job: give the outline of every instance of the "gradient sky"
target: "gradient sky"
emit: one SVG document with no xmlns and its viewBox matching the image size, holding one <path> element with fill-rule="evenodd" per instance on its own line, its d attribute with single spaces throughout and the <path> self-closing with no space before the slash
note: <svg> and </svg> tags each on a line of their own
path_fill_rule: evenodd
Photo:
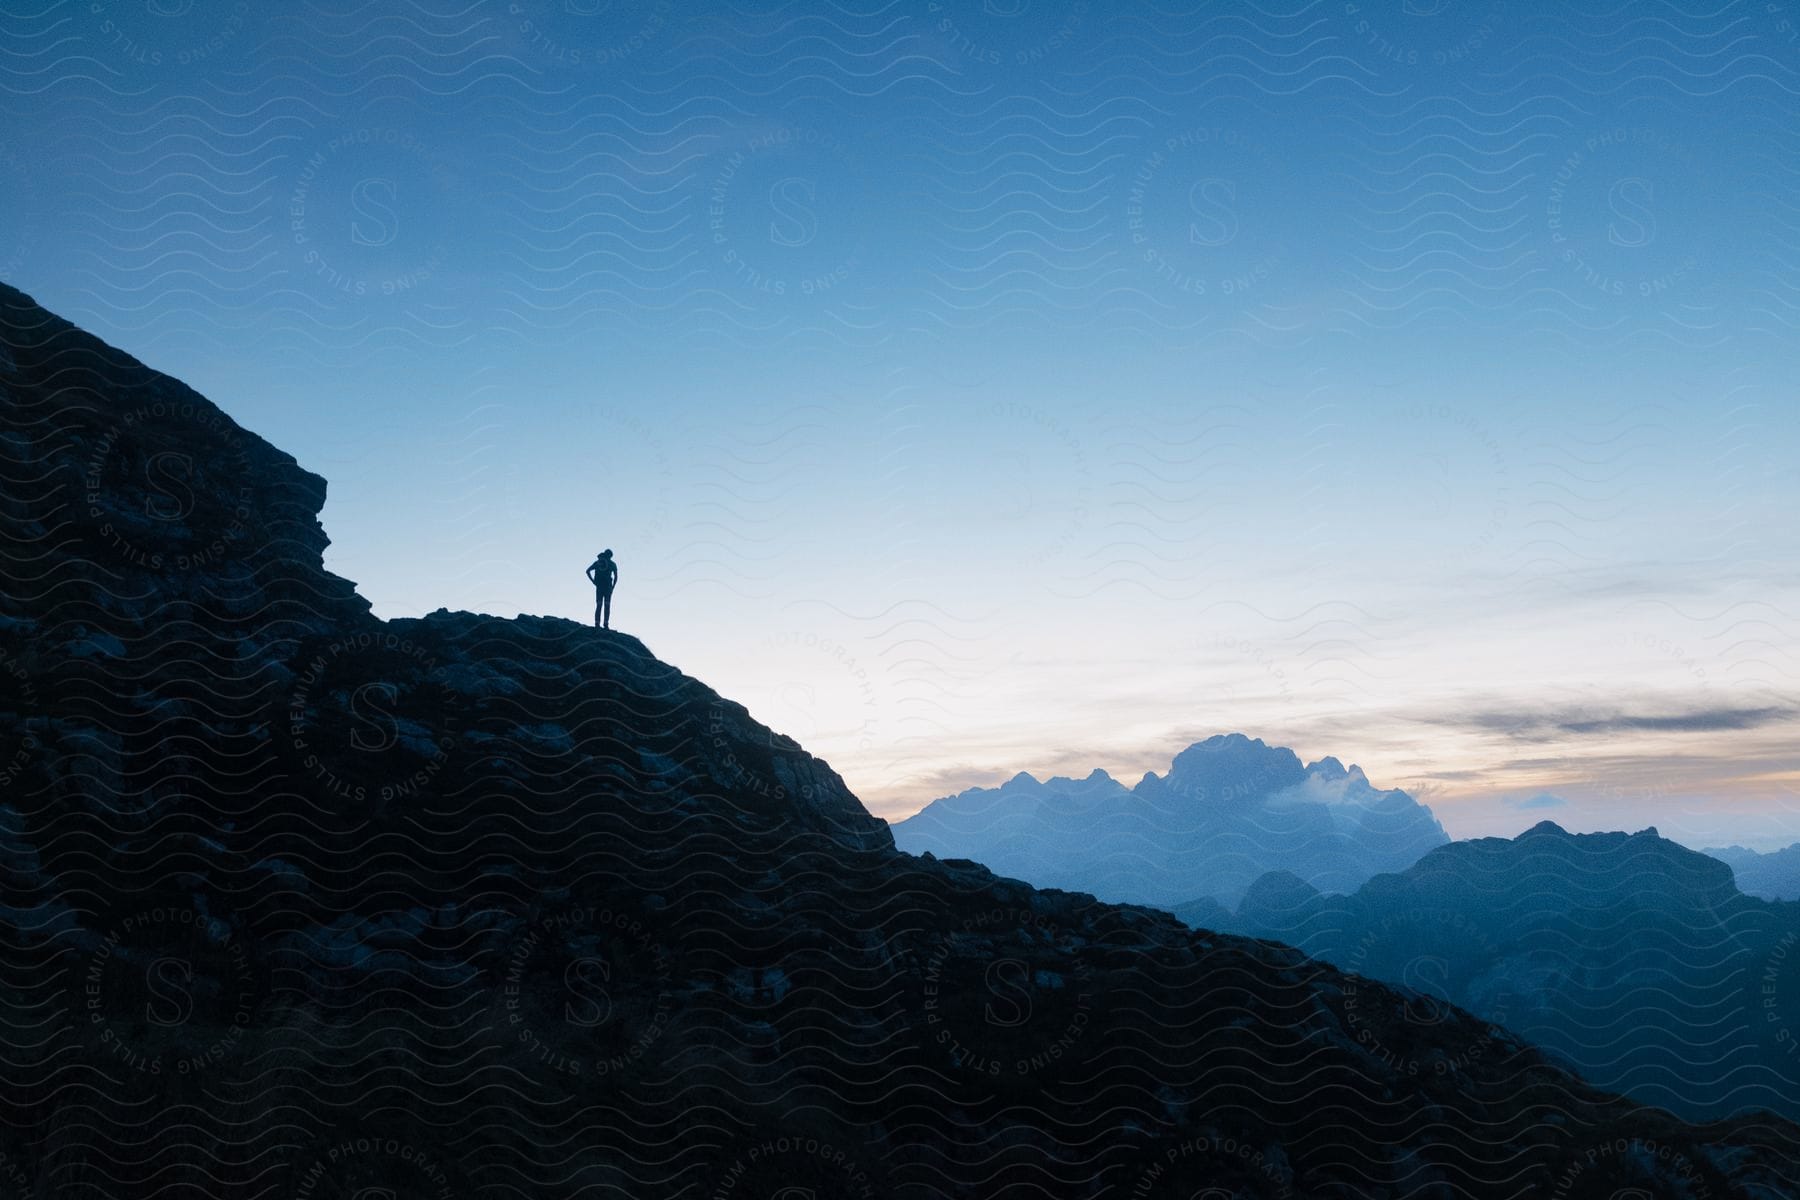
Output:
<svg viewBox="0 0 1800 1200">
<path fill-rule="evenodd" d="M 747 5 L 620 0 L 463 0 L 385 5 L 23 1 L 0 12 L 0 276 L 204 393 L 331 481 L 328 561 L 390 617 L 446 607 L 587 617 L 586 562 L 610 545 L 622 565 L 616 624 L 832 762 L 877 814 L 899 817 L 939 794 L 1014 774 L 1158 771 L 1188 741 L 1231 730 L 1363 765 L 1376 784 L 1412 789 L 1457 836 L 1514 833 L 1547 816 L 1575 829 L 1658 828 L 1692 845 L 1800 840 L 1800 402 L 1800 11 L 1773 3 L 1106 5 L 1063 0 Z"/>
</svg>

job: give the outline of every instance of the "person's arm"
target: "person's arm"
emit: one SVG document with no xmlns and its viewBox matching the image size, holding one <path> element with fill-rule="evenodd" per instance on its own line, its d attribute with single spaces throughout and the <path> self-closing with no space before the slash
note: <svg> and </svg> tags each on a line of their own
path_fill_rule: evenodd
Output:
<svg viewBox="0 0 1800 1200">
<path fill-rule="evenodd" d="M 619 574 L 619 570 L 616 561 L 610 564 L 610 584 L 616 586 Z"/>
<path fill-rule="evenodd" d="M 591 584 L 597 584 L 595 572 L 595 564 L 590 564 L 585 573 Z"/>
</svg>

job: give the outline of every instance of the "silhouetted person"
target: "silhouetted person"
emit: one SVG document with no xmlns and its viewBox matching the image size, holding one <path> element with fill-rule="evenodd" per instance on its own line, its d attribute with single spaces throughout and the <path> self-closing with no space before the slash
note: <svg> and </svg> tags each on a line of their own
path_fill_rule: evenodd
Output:
<svg viewBox="0 0 1800 1200">
<path fill-rule="evenodd" d="M 611 597 L 618 578 L 618 568 L 612 557 L 613 551 L 609 548 L 602 551 L 585 572 L 596 589 L 595 627 L 609 628 Z"/>
</svg>

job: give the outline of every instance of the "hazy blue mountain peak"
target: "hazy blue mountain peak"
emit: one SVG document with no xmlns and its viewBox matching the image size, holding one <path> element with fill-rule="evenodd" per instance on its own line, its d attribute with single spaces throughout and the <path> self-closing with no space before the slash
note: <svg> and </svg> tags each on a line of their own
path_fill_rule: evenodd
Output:
<svg viewBox="0 0 1800 1200">
<path fill-rule="evenodd" d="M 1262 915 L 1291 912 L 1321 896 L 1320 891 L 1292 872 L 1283 868 L 1266 873 L 1251 885 L 1240 904 L 1239 915 L 1246 918 Z"/>
<path fill-rule="evenodd" d="M 1299 783 L 1307 774 L 1299 759 L 1290 749 L 1267 746 L 1262 740 L 1236 733 L 1214 736 L 1187 748 L 1175 757 L 1164 783 L 1168 791 L 1196 800 L 1218 802 L 1266 794 Z"/>
<path fill-rule="evenodd" d="M 973 789 L 935 801 L 893 828 L 898 846 L 908 851 L 981 861 L 999 874 L 1114 899 L 1165 906 L 1208 894 L 1233 904 L 1249 885 L 1273 867 L 1288 869 L 1311 888 L 1350 892 L 1377 872 L 1401 870 L 1449 839 L 1431 812 L 1402 790 L 1374 788 L 1360 768 L 1328 755 L 1308 766 L 1291 750 L 1236 732 L 1195 742 L 1176 754 L 1166 775 L 1148 771 L 1129 789 L 1100 769 L 1081 779 L 1059 776 L 1040 783 L 1023 774 L 998 789 Z"/>
<path fill-rule="evenodd" d="M 1738 887 L 1746 894 L 1769 900 L 1800 900 L 1800 842 L 1766 853 L 1735 845 L 1723 848 L 1709 848 L 1700 852 L 1728 864 L 1733 873 Z"/>
</svg>

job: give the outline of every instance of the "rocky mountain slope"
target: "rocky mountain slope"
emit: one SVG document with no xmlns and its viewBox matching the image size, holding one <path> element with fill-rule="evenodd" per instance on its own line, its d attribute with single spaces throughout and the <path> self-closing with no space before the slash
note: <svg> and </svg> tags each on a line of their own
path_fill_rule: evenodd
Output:
<svg viewBox="0 0 1800 1200">
<path fill-rule="evenodd" d="M 419 621 L 376 622 L 350 585 L 322 570 L 321 482 L 199 397 L 6 290 L 0 290 L 0 466 L 8 585 L 0 602 L 0 862 L 0 1186 L 8 1196 L 425 1197 L 1336 1196 L 1773 1196 L 1800 1188 L 1800 1130 L 1769 1118 L 1692 1126 L 1595 1091 L 1494 1025 L 1447 1008 L 1431 1026 L 1407 1020 L 1409 997 L 1261 942 L 1190 930 L 1166 915 L 1000 880 L 976 865 L 901 855 L 829 767 L 629 638 L 554 619 L 439 612 Z"/>
<path fill-rule="evenodd" d="M 1400 870 L 1449 839 L 1429 811 L 1401 790 L 1376 790 L 1360 769 L 1329 758 L 1304 766 L 1292 751 L 1233 733 L 1197 742 L 1176 756 L 1167 775 L 1148 774 L 1130 789 L 1098 770 L 1081 781 L 1058 777 L 1042 782 L 1023 772 L 996 789 L 975 788 L 937 800 L 893 827 L 897 846 L 906 851 L 977 860 L 997 872 L 1044 886 L 1082 890 L 1110 900 L 1168 906 L 1207 894 L 1234 905 L 1251 883 L 1271 869 L 1290 869 L 1321 890 L 1350 891 L 1378 872 Z"/>
<path fill-rule="evenodd" d="M 1800 905 L 1770 903 L 1740 894 L 1726 865 L 1657 836 L 1656 831 L 1573 835 L 1547 820 L 1515 839 L 1484 838 L 1441 847 L 1404 872 L 1376 877 L 1353 895 L 1322 895 L 1288 873 L 1271 873 L 1253 887 L 1233 915 L 1205 902 L 1175 910 L 1192 923 L 1281 940 L 1346 970 L 1415 989 L 1427 1020 L 1447 1002 L 1504 1025 L 1577 1067 L 1587 1078 L 1696 1119 L 1767 1109 L 1800 1118 Z"/>
</svg>

